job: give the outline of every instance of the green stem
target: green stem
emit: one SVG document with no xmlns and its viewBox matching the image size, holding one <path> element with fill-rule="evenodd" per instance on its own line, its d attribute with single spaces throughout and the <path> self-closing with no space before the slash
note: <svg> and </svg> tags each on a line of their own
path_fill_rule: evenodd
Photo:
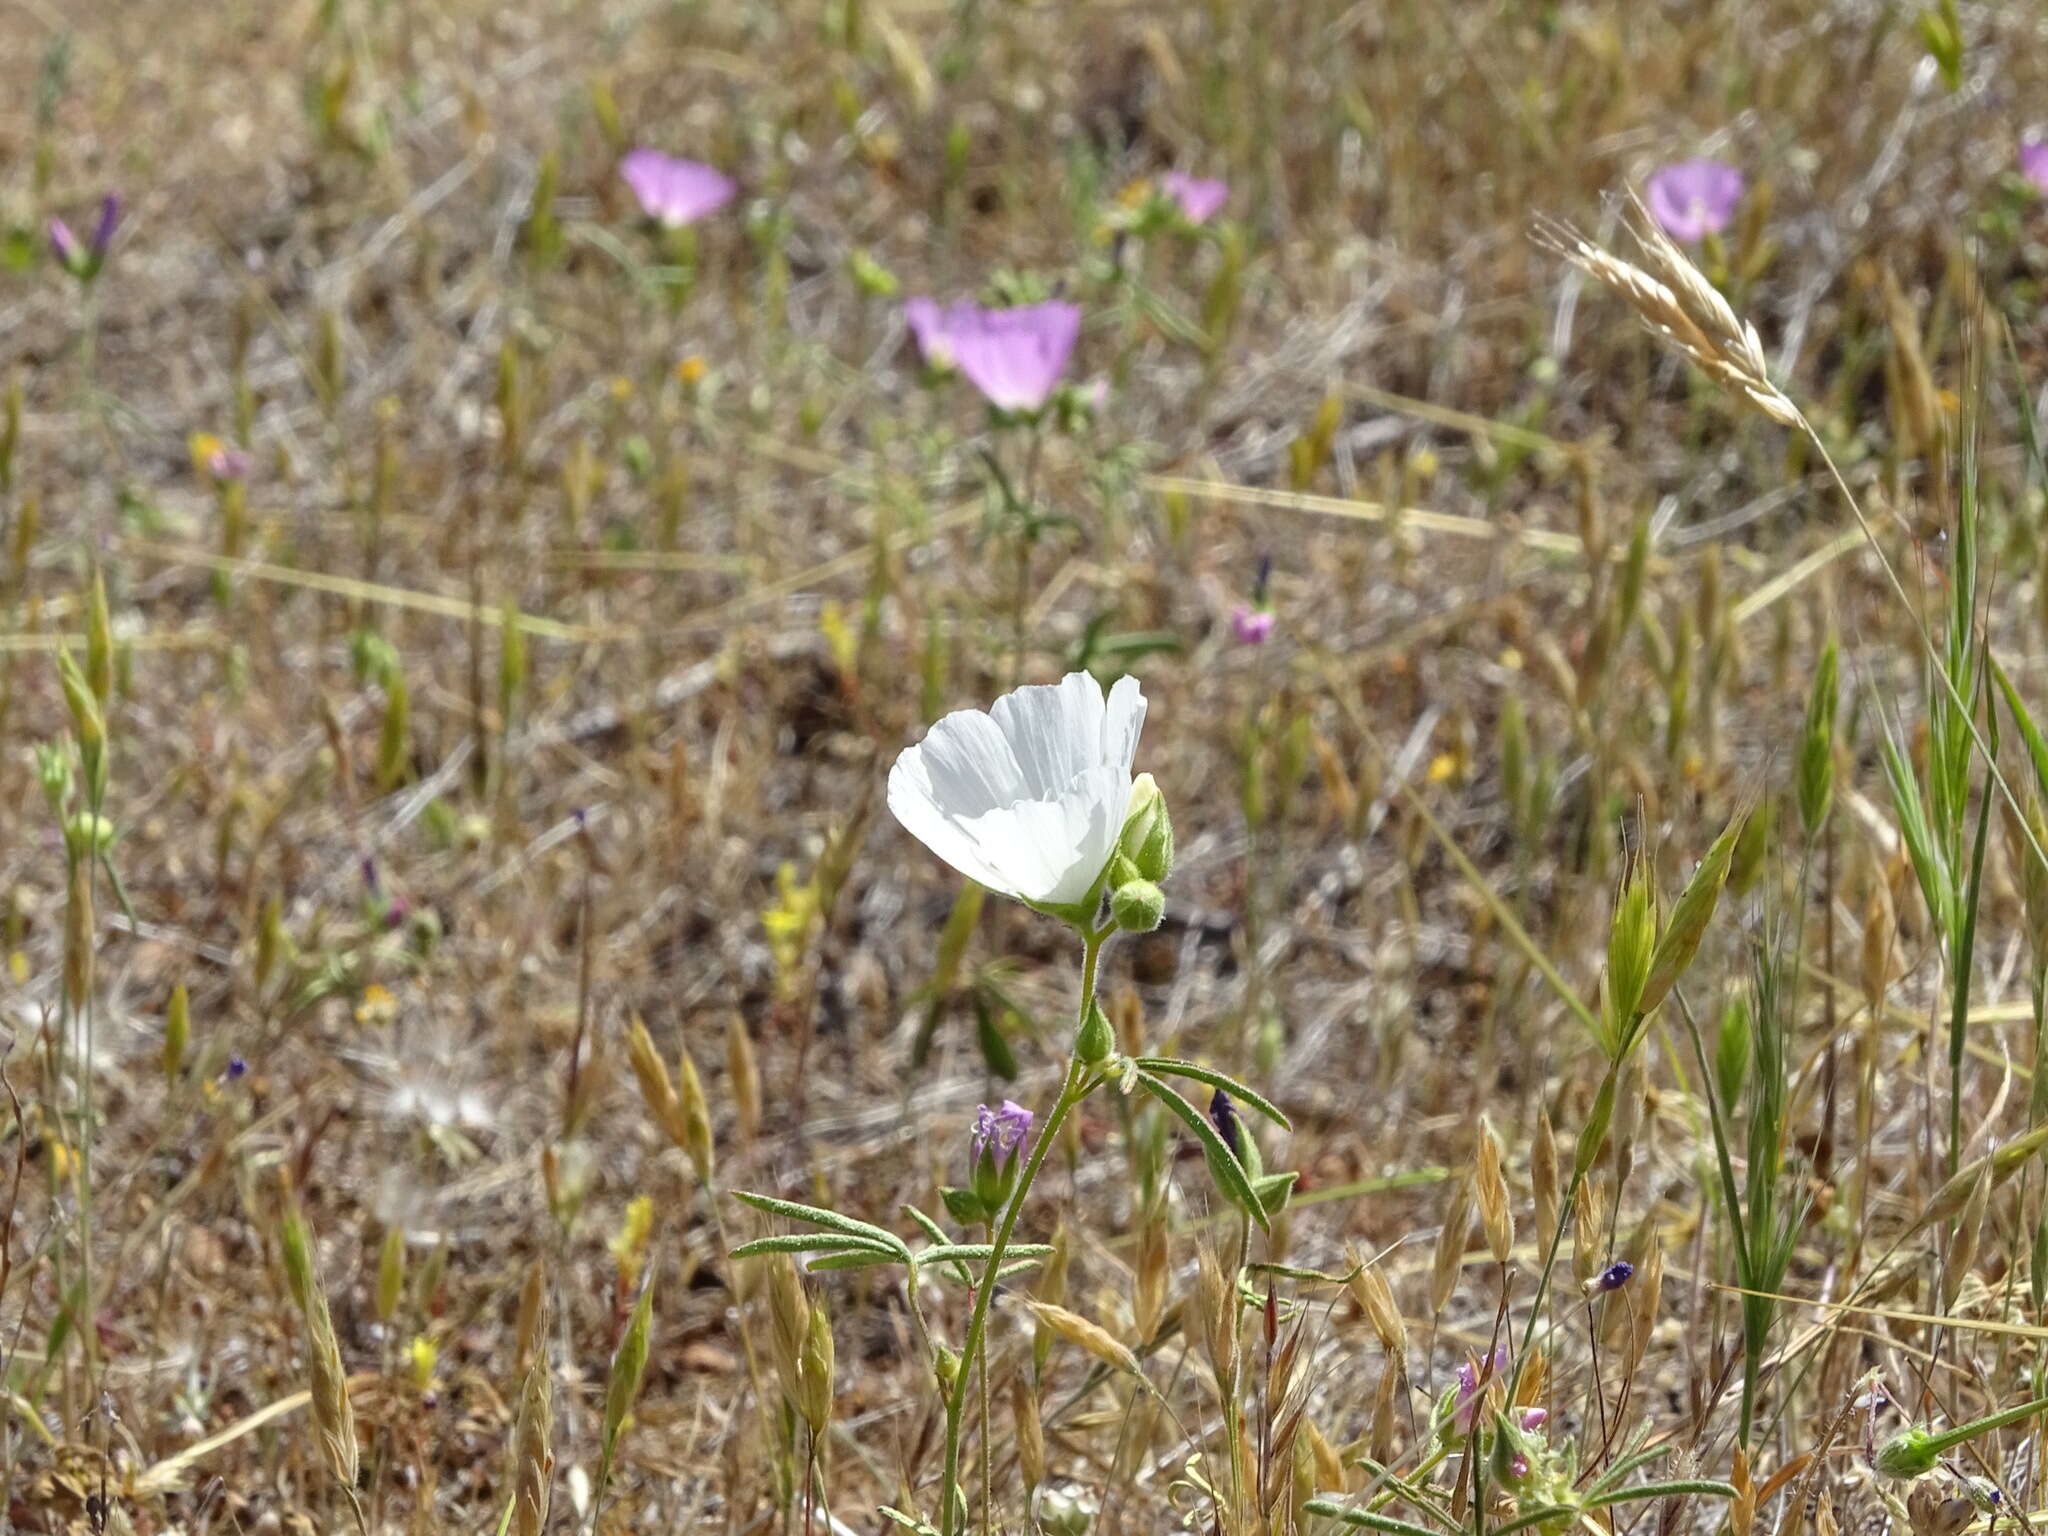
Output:
<svg viewBox="0 0 2048 1536">
<path fill-rule="evenodd" d="M 957 1536 L 961 1525 L 958 1492 L 961 1419 L 967 1396 L 975 1377 L 974 1368 L 984 1343 L 988 1315 L 1008 1245 L 1023 1205 L 1069 1111 L 1096 1085 L 1086 1065 L 1076 1056 L 1070 1057 L 1058 1098 L 1039 1131 L 992 1238 L 991 1251 L 980 1280 L 955 1376 L 946 1393 L 945 1463 L 941 1489 L 942 1508 L 940 1522 L 941 1536 Z M 1113 927 L 1083 929 L 1084 961 L 1078 1019 L 1084 1025 L 1095 994 L 1100 952 Z"/>
<path fill-rule="evenodd" d="M 2048 1397 L 2041 1397 L 1931 1436 L 1930 1445 L 1938 1456 L 1978 1434 L 2006 1427 L 2048 1410 Z"/>
</svg>

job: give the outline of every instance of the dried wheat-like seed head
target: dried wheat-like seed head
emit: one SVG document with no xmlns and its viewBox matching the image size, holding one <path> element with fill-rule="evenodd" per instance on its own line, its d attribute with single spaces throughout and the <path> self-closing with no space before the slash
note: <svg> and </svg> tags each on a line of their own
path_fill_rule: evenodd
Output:
<svg viewBox="0 0 2048 1536">
<path fill-rule="evenodd" d="M 1461 1272 L 1466 1240 L 1471 1222 L 1472 1185 L 1469 1176 L 1458 1180 L 1453 1189 L 1434 1252 L 1431 1273 L 1430 1305 L 1432 1313 L 1440 1313 L 1451 1298 Z"/>
<path fill-rule="evenodd" d="M 1637 198 L 1631 197 L 1630 227 L 1648 270 L 1601 249 L 1563 224 L 1547 219 L 1538 220 L 1536 240 L 1625 299 L 1653 333 L 1677 348 L 1723 387 L 1775 422 L 1796 428 L 1804 424 L 1797 407 L 1771 382 L 1755 327 L 1739 319 L 1725 298 L 1658 227 Z"/>
<path fill-rule="evenodd" d="M 512 1536 L 541 1536 L 547 1525 L 555 1460 L 551 1444 L 553 1422 L 550 1373 L 544 1351 L 539 1351 L 528 1367 L 521 1391 L 510 1454 L 513 1494 Z"/>
<path fill-rule="evenodd" d="M 1507 1264 L 1512 1251 L 1514 1236 L 1514 1223 L 1504 1171 L 1501 1145 L 1489 1122 L 1481 1116 L 1474 1180 L 1481 1224 L 1496 1263 Z"/>
<path fill-rule="evenodd" d="M 1358 1263 L 1349 1283 L 1350 1292 L 1371 1326 L 1383 1349 L 1398 1368 L 1404 1369 L 1407 1340 L 1406 1324 L 1383 1274 L 1373 1265 Z"/>
</svg>

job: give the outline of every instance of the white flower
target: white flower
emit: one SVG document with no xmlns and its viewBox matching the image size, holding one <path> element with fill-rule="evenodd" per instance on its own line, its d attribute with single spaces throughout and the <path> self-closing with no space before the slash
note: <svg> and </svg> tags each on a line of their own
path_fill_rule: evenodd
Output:
<svg viewBox="0 0 2048 1536">
<path fill-rule="evenodd" d="M 892 768 L 888 789 L 889 808 L 902 825 L 953 868 L 993 890 L 1042 906 L 1074 906 L 1089 897 L 1115 852 L 1132 792 L 1131 768 L 1147 705 L 1135 678 L 1122 677 L 1105 697 L 1090 674 L 1075 671 L 1056 685 L 1024 686 L 997 700 L 989 712 L 962 710 L 936 721 L 922 742 L 905 750 Z"/>
</svg>

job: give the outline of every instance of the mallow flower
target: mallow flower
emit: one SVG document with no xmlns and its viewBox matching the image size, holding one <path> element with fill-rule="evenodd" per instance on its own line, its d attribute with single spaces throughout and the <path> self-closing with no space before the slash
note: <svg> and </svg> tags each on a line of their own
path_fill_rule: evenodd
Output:
<svg viewBox="0 0 2048 1536">
<path fill-rule="evenodd" d="M 61 266 L 82 283 L 90 283 L 98 274 L 105 262 L 121 217 L 122 205 L 117 195 L 109 194 L 104 197 L 89 245 L 83 245 L 61 217 L 52 217 L 47 228 L 52 251 Z"/>
<path fill-rule="evenodd" d="M 1160 187 L 1178 208 L 1183 218 L 1191 225 L 1202 225 L 1220 210 L 1228 196 L 1228 183 L 1222 180 L 1195 177 L 1177 171 L 1165 173 L 1160 180 Z"/>
<path fill-rule="evenodd" d="M 1074 671 L 1056 685 L 1023 686 L 997 700 L 989 711 L 963 710 L 945 716 L 897 759 L 888 781 L 888 804 L 899 822 L 947 864 L 986 887 L 1038 907 L 1072 912 L 1095 898 L 1124 831 L 1133 795 L 1132 765 L 1147 705 L 1136 679 L 1125 676 L 1105 695 L 1091 674 Z"/>
<path fill-rule="evenodd" d="M 2043 194 L 2048 196 L 2048 139 L 2029 138 L 2021 143 L 2018 154 L 2018 166 L 2021 174 Z"/>
<path fill-rule="evenodd" d="M 635 195 L 646 215 L 667 228 L 679 228 L 693 223 L 731 201 L 738 189 L 735 182 L 711 166 L 641 147 L 628 152 L 619 163 L 620 174 Z"/>
<path fill-rule="evenodd" d="M 1077 305 L 1056 300 L 1002 309 L 987 309 L 967 301 L 943 307 L 930 297 L 916 297 L 905 303 L 904 318 L 926 362 L 934 366 L 956 368 L 1000 411 L 1027 413 L 1039 411 L 1052 395 L 1078 336 L 1082 312 Z"/>
<path fill-rule="evenodd" d="M 1726 229 L 1746 188 L 1744 174 L 1735 166 L 1709 159 L 1694 159 L 1663 166 L 1648 177 L 1644 196 L 1651 215 L 1667 235 L 1680 242 L 1694 242 Z"/>
</svg>

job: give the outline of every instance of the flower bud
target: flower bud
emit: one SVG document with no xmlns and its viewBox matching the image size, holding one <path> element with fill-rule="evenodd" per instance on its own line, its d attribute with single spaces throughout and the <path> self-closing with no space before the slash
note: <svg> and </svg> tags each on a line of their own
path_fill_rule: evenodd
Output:
<svg viewBox="0 0 2048 1536">
<path fill-rule="evenodd" d="M 1879 1472 L 1889 1477 L 1907 1479 L 1919 1477 L 1932 1469 L 1939 1459 L 1939 1448 L 1935 1437 L 1923 1429 L 1915 1427 L 1903 1430 L 1886 1440 L 1876 1451 L 1875 1464 Z"/>
<path fill-rule="evenodd" d="M 1113 918 L 1119 928 L 1129 932 L 1149 932 L 1159 927 L 1164 913 L 1164 893 L 1158 885 L 1148 880 L 1138 879 L 1120 885 L 1112 892 L 1110 901 Z"/>
<path fill-rule="evenodd" d="M 1140 877 L 1156 884 L 1164 880 L 1170 872 L 1174 855 L 1173 830 L 1164 800 L 1151 774 L 1143 773 L 1134 780 L 1120 847 L 1123 854 L 1130 859 Z"/>
<path fill-rule="evenodd" d="M 1091 998 L 1088 1010 L 1077 1036 L 1075 1048 L 1077 1056 L 1088 1065 L 1098 1065 L 1110 1057 L 1115 1047 L 1114 1032 L 1099 1004 Z"/>
</svg>

